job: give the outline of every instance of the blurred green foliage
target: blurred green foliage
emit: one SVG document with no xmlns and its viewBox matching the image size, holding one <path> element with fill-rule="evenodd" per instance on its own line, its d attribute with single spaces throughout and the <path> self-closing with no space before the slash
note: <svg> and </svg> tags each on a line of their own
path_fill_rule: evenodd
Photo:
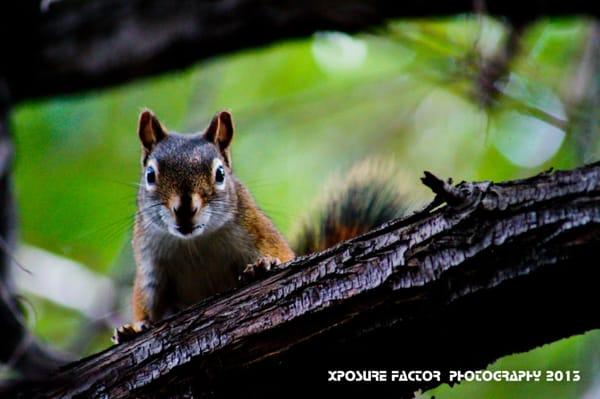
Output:
<svg viewBox="0 0 600 399">
<path fill-rule="evenodd" d="M 200 131 L 217 109 L 231 108 L 238 128 L 233 146 L 233 170 L 248 185 L 258 201 L 286 235 L 290 236 L 294 221 L 306 211 L 333 172 L 342 172 L 356 161 L 371 156 L 383 156 L 394 159 L 407 178 L 401 183 L 416 206 L 431 197 L 417 180 L 424 169 L 458 180 L 484 179 L 501 180 L 528 176 L 551 167 L 567 169 L 599 156 L 598 135 L 582 150 L 576 129 L 552 124 L 553 120 L 567 120 L 572 113 L 569 89 L 581 63 L 590 25 L 582 20 L 541 21 L 524 34 L 520 53 L 511 61 L 509 75 L 497 84 L 498 94 L 487 108 L 479 102 L 477 82 L 484 61 L 500 52 L 507 33 L 504 24 L 491 19 L 462 16 L 442 21 L 395 22 L 381 32 L 351 36 L 327 31 L 305 40 L 292 41 L 222 57 L 182 71 L 97 92 L 33 102 L 19 106 L 12 120 L 16 145 L 16 185 L 20 211 L 22 238 L 25 242 L 78 261 L 97 272 L 117 277 L 131 274 L 134 266 L 128 247 L 133 218 L 140 157 L 136 131 L 137 116 L 142 107 L 150 107 L 169 128 L 178 131 Z M 597 360 L 581 354 L 600 339 L 595 332 L 497 361 L 493 368 L 579 369 L 590 371 Z M 573 398 L 591 383 L 591 374 L 585 374 L 581 384 L 463 384 L 456 388 L 441 387 L 435 390 L 436 398 L 526 398 L 534 397 Z M 78 314 L 33 296 L 37 333 L 56 346 L 69 347 L 79 328 L 89 323 Z M 87 353 L 109 345 L 107 329 L 82 350 Z"/>
</svg>

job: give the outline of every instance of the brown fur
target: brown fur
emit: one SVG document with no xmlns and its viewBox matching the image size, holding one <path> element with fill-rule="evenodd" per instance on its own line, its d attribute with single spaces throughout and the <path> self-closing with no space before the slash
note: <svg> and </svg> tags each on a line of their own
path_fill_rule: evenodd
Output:
<svg viewBox="0 0 600 399">
<path fill-rule="evenodd" d="M 274 258 L 278 258 L 281 262 L 286 262 L 294 258 L 294 254 L 287 242 L 269 219 L 258 207 L 246 188 L 240 184 L 238 191 L 238 221 L 253 238 L 256 246 L 261 256 L 269 256 Z"/>
</svg>

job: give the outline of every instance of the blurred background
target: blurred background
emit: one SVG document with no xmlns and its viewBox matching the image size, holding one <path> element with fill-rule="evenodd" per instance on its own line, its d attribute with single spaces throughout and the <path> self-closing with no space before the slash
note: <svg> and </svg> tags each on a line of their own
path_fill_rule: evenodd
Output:
<svg viewBox="0 0 600 399">
<path fill-rule="evenodd" d="M 367 34 L 349 35 L 337 32 L 322 32 L 306 38 L 211 59 L 190 68 L 106 90 L 24 103 L 15 108 L 11 121 L 16 150 L 15 180 L 20 222 L 20 245 L 15 257 L 22 266 L 16 273 L 17 286 L 25 295 L 28 322 L 33 331 L 47 343 L 80 356 L 109 347 L 111 329 L 129 319 L 129 297 L 134 268 L 130 243 L 141 154 L 136 131 L 137 116 L 142 107 L 150 107 L 170 130 L 200 131 L 219 108 L 231 109 L 238 129 L 233 145 L 233 169 L 285 235 L 291 237 L 295 221 L 305 213 L 327 184 L 328 178 L 367 157 L 379 156 L 393 159 L 405 178 L 401 183 L 415 208 L 433 198 L 418 181 L 424 170 L 457 180 L 505 180 L 529 176 L 551 168 L 567 169 L 600 159 L 600 26 L 583 18 L 541 20 L 523 30 L 486 17 L 459 16 L 439 21 L 398 22 Z M 421 396 L 425 398 L 596 398 L 600 396 L 599 332 L 592 332 L 496 361 L 490 369 L 549 369 L 582 370 L 581 383 L 465 383 L 454 387 L 442 386 Z"/>
</svg>

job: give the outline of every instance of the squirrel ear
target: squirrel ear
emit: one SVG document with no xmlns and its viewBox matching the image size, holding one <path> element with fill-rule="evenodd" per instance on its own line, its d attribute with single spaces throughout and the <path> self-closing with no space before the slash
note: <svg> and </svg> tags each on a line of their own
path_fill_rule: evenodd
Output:
<svg viewBox="0 0 600 399">
<path fill-rule="evenodd" d="M 204 138 L 208 141 L 214 143 L 219 149 L 225 160 L 225 162 L 231 169 L 230 145 L 234 132 L 233 122 L 231 113 L 227 111 L 220 111 L 215 115 L 204 133 Z"/>
<path fill-rule="evenodd" d="M 157 143 L 164 139 L 167 135 L 166 129 L 161 124 L 152 111 L 147 109 L 142 111 L 139 117 L 138 128 L 138 134 L 144 150 L 145 154 L 149 154 Z"/>
</svg>

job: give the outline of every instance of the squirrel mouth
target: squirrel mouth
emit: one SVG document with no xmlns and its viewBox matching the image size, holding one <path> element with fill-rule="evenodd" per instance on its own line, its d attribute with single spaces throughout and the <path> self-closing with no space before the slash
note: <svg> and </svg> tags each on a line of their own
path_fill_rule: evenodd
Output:
<svg viewBox="0 0 600 399">
<path fill-rule="evenodd" d="M 204 228 L 204 224 L 198 224 L 194 225 L 190 224 L 180 224 L 176 226 L 176 231 L 182 235 L 184 236 L 188 236 L 195 232 L 196 230 Z"/>
</svg>

